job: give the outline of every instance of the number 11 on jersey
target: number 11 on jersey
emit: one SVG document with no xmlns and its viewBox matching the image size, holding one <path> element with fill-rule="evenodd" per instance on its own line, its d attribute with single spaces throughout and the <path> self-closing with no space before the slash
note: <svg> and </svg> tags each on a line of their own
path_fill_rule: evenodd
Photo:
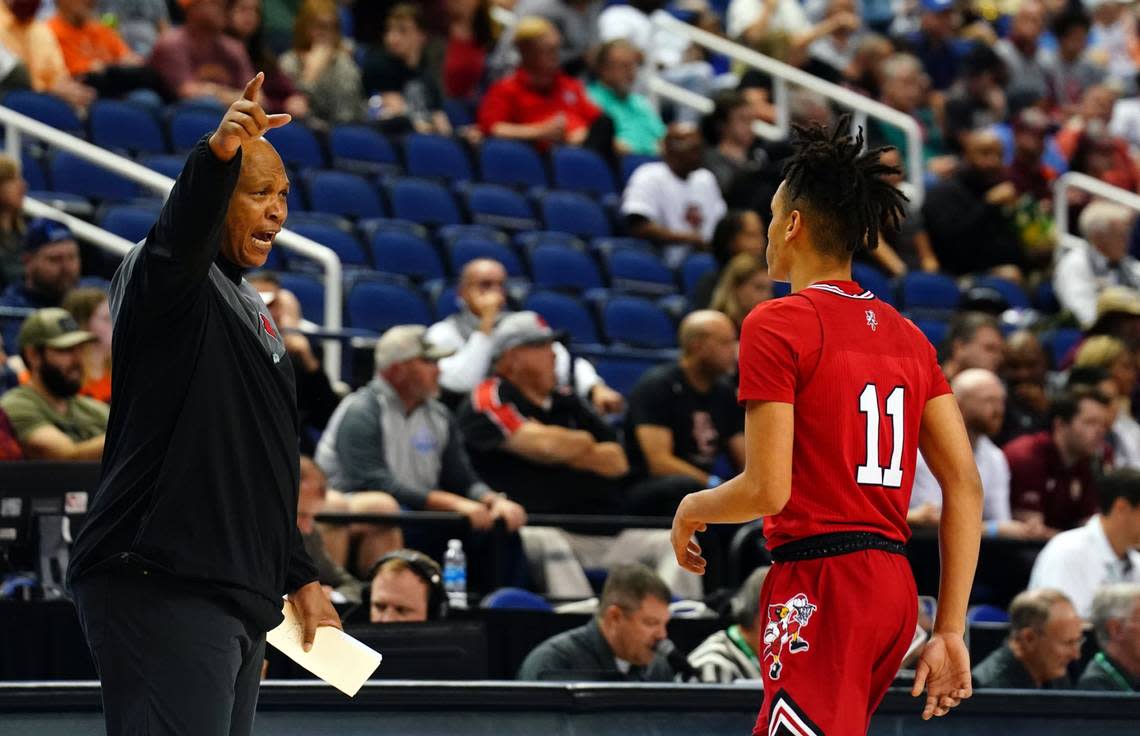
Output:
<svg viewBox="0 0 1140 736">
<path fill-rule="evenodd" d="M 904 405 L 904 387 L 896 386 L 887 397 L 885 404 L 885 414 L 891 419 L 892 447 L 890 466 L 884 469 L 880 464 L 879 441 L 880 409 L 877 385 L 867 383 L 859 398 L 859 411 L 866 416 L 866 463 L 857 467 L 856 482 L 861 485 L 875 485 L 892 488 L 900 488 L 902 484 L 902 459 L 904 427 L 903 415 Z"/>
</svg>

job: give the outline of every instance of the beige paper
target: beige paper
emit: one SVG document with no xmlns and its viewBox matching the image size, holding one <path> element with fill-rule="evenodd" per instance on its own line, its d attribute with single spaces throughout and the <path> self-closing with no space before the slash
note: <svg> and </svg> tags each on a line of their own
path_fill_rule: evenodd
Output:
<svg viewBox="0 0 1140 736">
<path fill-rule="evenodd" d="M 333 627 L 324 626 L 317 629 L 312 648 L 307 653 L 302 648 L 303 626 L 291 602 L 286 601 L 283 608 L 284 622 L 266 635 L 267 642 L 284 653 L 291 659 L 326 682 L 353 698 L 363 684 L 379 666 L 382 660 L 382 655 L 349 635 Z"/>
</svg>

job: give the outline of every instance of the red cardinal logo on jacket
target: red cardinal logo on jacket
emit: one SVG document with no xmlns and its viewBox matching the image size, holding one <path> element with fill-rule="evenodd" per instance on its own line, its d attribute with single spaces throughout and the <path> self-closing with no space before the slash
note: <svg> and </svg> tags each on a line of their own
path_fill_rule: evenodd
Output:
<svg viewBox="0 0 1140 736">
<path fill-rule="evenodd" d="M 261 324 L 266 333 L 272 338 L 276 340 L 280 340 L 274 329 L 272 323 L 267 315 L 263 313 L 259 313 Z"/>
</svg>

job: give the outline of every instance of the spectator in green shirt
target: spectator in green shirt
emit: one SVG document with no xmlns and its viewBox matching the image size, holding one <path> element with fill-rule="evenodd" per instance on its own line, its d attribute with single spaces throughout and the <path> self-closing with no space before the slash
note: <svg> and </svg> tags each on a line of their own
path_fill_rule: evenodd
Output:
<svg viewBox="0 0 1140 736">
<path fill-rule="evenodd" d="M 0 399 L 0 407 L 10 420 L 25 456 L 30 459 L 76 460 L 101 460 L 109 412 L 107 404 L 77 394 L 83 382 L 82 347 L 97 338 L 93 333 L 82 331 L 70 313 L 60 307 L 37 310 L 23 322 L 19 335 L 19 347 L 30 376 L 28 383 L 7 392 Z"/>
<path fill-rule="evenodd" d="M 615 147 L 618 153 L 630 153 L 644 155 L 654 155 L 658 153 L 658 143 L 667 129 L 657 112 L 646 97 L 632 92 L 633 87 L 641 61 L 641 54 L 637 47 L 625 39 L 616 39 L 603 44 L 597 53 L 596 70 L 598 80 L 588 86 L 587 91 L 591 99 L 613 120 L 615 127 Z"/>
</svg>

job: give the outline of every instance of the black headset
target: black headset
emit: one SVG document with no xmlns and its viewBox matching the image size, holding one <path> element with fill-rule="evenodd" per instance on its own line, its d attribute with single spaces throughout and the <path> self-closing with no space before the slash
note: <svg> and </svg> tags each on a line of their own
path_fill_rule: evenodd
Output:
<svg viewBox="0 0 1140 736">
<path fill-rule="evenodd" d="M 371 582 L 384 564 L 393 560 L 399 560 L 405 563 L 412 572 L 427 584 L 429 591 L 427 609 L 427 617 L 429 621 L 447 618 L 448 606 L 440 565 L 428 556 L 415 550 L 401 549 L 383 555 L 370 568 L 367 579 Z"/>
</svg>

